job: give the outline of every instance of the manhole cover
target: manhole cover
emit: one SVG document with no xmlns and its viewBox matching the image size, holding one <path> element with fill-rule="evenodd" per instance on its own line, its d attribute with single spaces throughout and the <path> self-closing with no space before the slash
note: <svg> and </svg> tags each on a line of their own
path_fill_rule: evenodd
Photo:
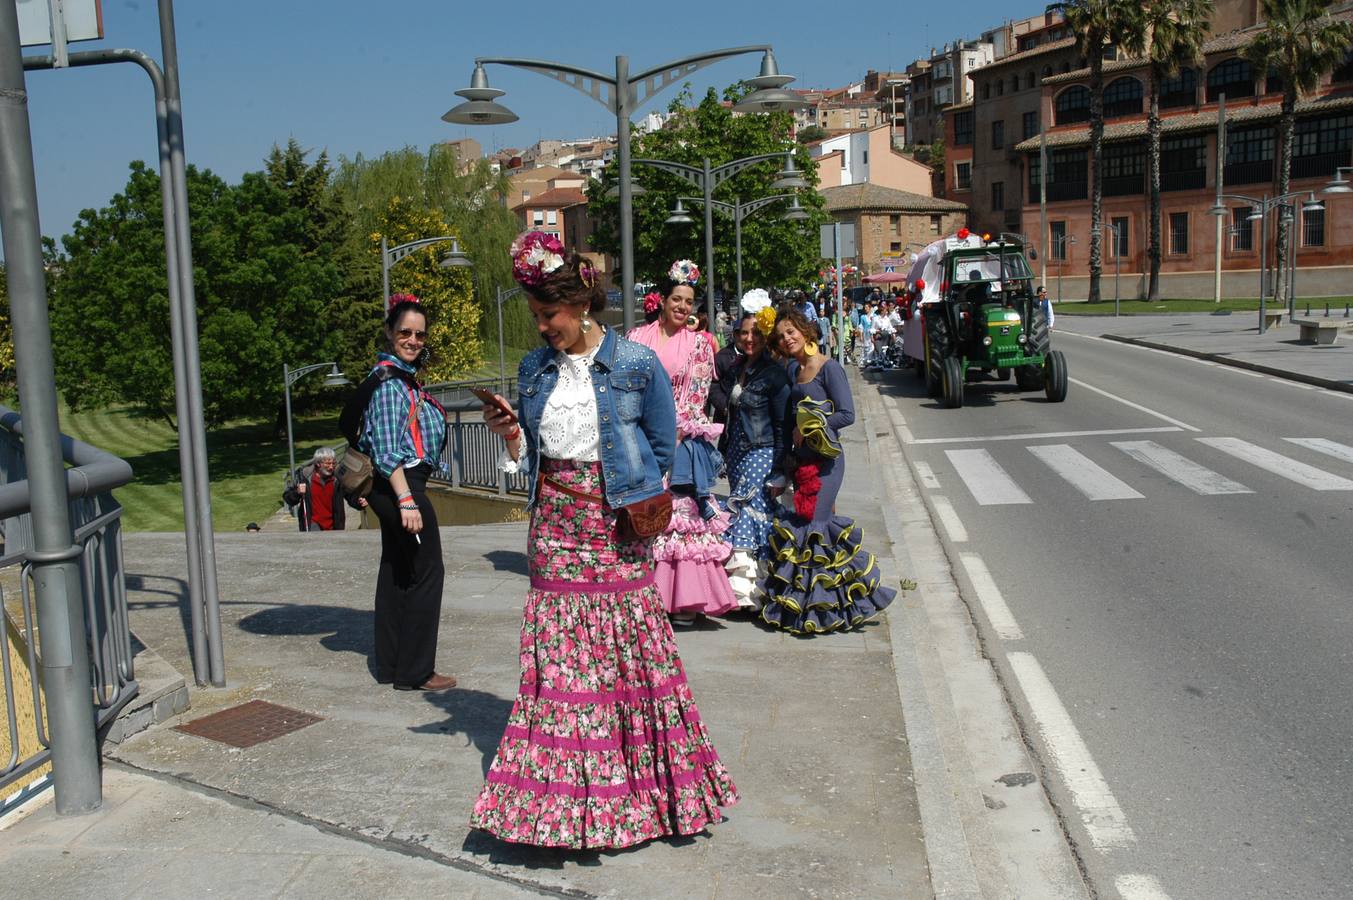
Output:
<svg viewBox="0 0 1353 900">
<path fill-rule="evenodd" d="M 296 731 L 323 720 L 321 717 L 261 700 L 254 700 L 175 727 L 179 731 L 242 748 L 250 747 Z"/>
</svg>

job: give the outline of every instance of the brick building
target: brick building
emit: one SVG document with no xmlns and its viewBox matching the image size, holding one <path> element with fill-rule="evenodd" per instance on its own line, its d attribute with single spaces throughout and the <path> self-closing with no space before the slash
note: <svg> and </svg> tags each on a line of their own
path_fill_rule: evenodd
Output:
<svg viewBox="0 0 1353 900">
<path fill-rule="evenodd" d="M 834 220 L 855 227 L 858 256 L 850 261 L 867 274 L 882 270 L 880 260 L 886 257 L 902 257 L 918 251 L 941 236 L 953 233 L 966 224 L 967 210 L 963 204 L 940 198 L 865 183 L 820 189 L 826 209 Z"/>
</svg>

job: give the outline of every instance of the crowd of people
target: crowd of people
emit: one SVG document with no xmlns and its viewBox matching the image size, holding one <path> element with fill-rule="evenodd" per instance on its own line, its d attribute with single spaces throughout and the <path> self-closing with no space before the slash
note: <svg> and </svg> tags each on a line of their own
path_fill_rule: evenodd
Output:
<svg viewBox="0 0 1353 900">
<path fill-rule="evenodd" d="M 607 297 L 592 264 L 547 233 L 526 231 L 511 246 L 512 265 L 543 343 L 519 364 L 517 405 L 485 393 L 484 421 L 503 440 L 502 469 L 527 476 L 529 586 L 524 601 L 518 693 L 470 823 L 505 841 L 564 848 L 622 848 L 662 836 L 694 834 L 717 822 L 739 794 L 701 719 L 676 647 L 673 627 L 717 615 L 803 636 L 857 629 L 894 601 L 854 521 L 837 506 L 848 460 L 842 433 L 856 421 L 849 379 L 829 350 L 842 337 L 825 298 L 751 290 L 726 322 L 733 340 L 714 334 L 702 314 L 702 274 L 690 260 L 677 260 L 645 304 L 647 322 L 624 335 L 597 320 Z M 368 504 L 381 527 L 381 557 L 376 581 L 375 680 L 406 690 L 442 691 L 456 686 L 456 678 L 436 672 L 437 633 L 444 574 L 442 551 L 425 484 L 445 453 L 446 414 L 415 377 L 427 358 L 428 310 L 406 294 L 393 303 L 384 322 L 385 345 L 344 427 L 361 480 L 345 474 L 327 503 L 316 504 L 315 478 L 333 480 L 333 459 L 321 453 L 308 473 L 297 473 L 296 502 L 309 511 Z"/>
</svg>

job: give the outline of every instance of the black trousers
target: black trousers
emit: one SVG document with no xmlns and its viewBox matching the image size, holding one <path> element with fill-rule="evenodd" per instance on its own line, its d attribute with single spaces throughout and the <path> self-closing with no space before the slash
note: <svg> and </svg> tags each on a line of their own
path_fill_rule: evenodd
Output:
<svg viewBox="0 0 1353 900">
<path fill-rule="evenodd" d="M 405 470 L 410 490 L 422 516 L 423 528 L 417 539 L 403 528 L 395 492 L 389 481 L 377 474 L 368 502 L 380 522 L 382 547 L 375 594 L 375 667 L 378 682 L 417 688 L 434 673 L 444 572 L 436 514 L 426 494 L 427 472 L 421 469 Z"/>
</svg>

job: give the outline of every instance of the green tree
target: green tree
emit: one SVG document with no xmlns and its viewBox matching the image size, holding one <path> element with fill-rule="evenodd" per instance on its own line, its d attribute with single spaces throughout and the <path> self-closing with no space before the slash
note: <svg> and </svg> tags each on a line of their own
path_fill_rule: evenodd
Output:
<svg viewBox="0 0 1353 900">
<path fill-rule="evenodd" d="M 320 230 L 310 215 L 264 173 L 247 173 L 236 187 L 207 171 L 189 167 L 187 174 L 205 417 L 214 424 L 238 416 L 254 416 L 275 404 L 283 362 L 299 365 L 330 358 L 336 346 L 330 303 L 340 286 L 338 267 L 314 240 Z M 171 420 L 175 396 L 159 178 L 141 162 L 133 162 L 127 187 L 100 210 L 85 209 L 64 242 L 67 255 L 53 291 L 52 320 L 58 387 L 75 410 L 126 402 Z"/>
<path fill-rule="evenodd" d="M 1148 105 L 1147 134 L 1149 213 L 1148 240 L 1148 271 L 1147 300 L 1159 300 L 1159 277 L 1162 255 L 1161 163 L 1161 125 L 1159 101 L 1162 81 L 1176 75 L 1182 66 L 1194 64 L 1202 57 L 1202 46 L 1209 30 L 1213 6 L 1212 0 L 1142 0 L 1139 24 L 1145 31 L 1140 37 L 1148 60 Z"/>
<path fill-rule="evenodd" d="M 796 140 L 802 144 L 809 144 L 823 139 L 827 137 L 827 131 L 822 127 L 815 125 L 810 125 L 803 128 L 799 129 L 796 135 Z"/>
<path fill-rule="evenodd" d="M 806 148 L 791 141 L 792 116 L 788 113 L 735 115 L 712 88 L 696 106 L 688 87 L 668 107 L 674 116 L 663 129 L 633 138 L 633 157 L 667 160 L 699 167 L 707 156 L 714 167 L 743 157 L 793 150 L 796 165 L 812 188 L 817 184 L 816 166 Z M 820 195 L 811 190 L 800 192 L 800 202 L 812 217 L 806 222 L 786 222 L 776 213 L 784 210 L 775 204 L 744 219 L 742 230 L 744 288 L 796 284 L 811 280 L 820 266 L 817 225 L 827 220 Z M 681 226 L 664 224 L 678 197 L 699 195 L 692 185 L 675 175 L 637 164 L 634 168 L 635 182 L 642 182 L 646 192 L 633 199 L 636 281 L 655 281 L 678 258 L 690 258 L 705 268 L 703 225 Z M 610 163 L 602 180 L 588 186 L 589 212 L 598 224 L 591 244 L 599 251 L 619 255 L 619 203 L 606 189 L 618 181 L 617 163 Z M 715 200 L 743 202 L 786 192 L 770 187 L 781 167 L 770 161 L 751 167 L 724 181 L 714 193 Z M 731 290 L 736 274 L 735 233 L 730 217 L 716 209 L 714 217 L 715 278 L 718 286 Z M 728 88 L 722 99 L 735 102 L 743 96 L 740 88 Z M 691 216 L 701 222 L 704 213 L 697 204 Z"/>
<path fill-rule="evenodd" d="M 349 219 L 347 277 L 357 317 L 373 317 L 381 314 L 379 236 L 392 201 L 400 199 L 411 208 L 432 212 L 448 226 L 447 231 L 413 235 L 398 241 L 386 234 L 390 245 L 449 232 L 459 235 L 461 247 L 474 263 L 469 272 L 479 313 L 479 336 L 497 343 L 495 306 L 497 290 L 515 287 L 507 249 L 521 226 L 503 202 L 509 188 L 505 175 L 493 171 L 488 160 L 461 161 L 452 148 L 438 144 L 425 153 L 410 146 L 369 159 L 362 156 L 341 159 L 333 182 Z M 524 303 L 508 302 L 504 309 L 506 344 L 527 349 L 539 344 Z M 423 252 L 438 259 L 451 247 L 435 244 Z M 406 261 L 390 271 L 393 275 L 410 262 Z"/>
<path fill-rule="evenodd" d="M 1116 45 L 1131 55 L 1139 55 L 1143 52 L 1140 43 L 1143 32 L 1136 20 L 1140 15 L 1140 5 L 1119 0 L 1068 0 L 1058 5 L 1075 37 L 1077 49 L 1085 57 L 1089 70 L 1088 86 L 1090 94 L 1090 165 L 1091 225 L 1089 263 L 1090 277 L 1088 298 L 1092 303 L 1099 300 L 1102 268 L 1103 180 L 1102 155 L 1104 125 L 1103 102 L 1104 83 L 1103 64 L 1106 51 Z"/>
<path fill-rule="evenodd" d="M 15 362 L 12 326 L 7 288 L 6 271 L 4 265 L 0 263 L 0 393 L 11 395 L 15 389 Z"/>
<path fill-rule="evenodd" d="M 1330 17 L 1331 0 L 1260 0 L 1265 25 L 1242 50 L 1242 54 L 1260 72 L 1271 73 L 1282 81 L 1282 96 L 1277 136 L 1279 155 L 1276 175 L 1277 197 L 1289 193 L 1295 117 L 1295 107 L 1298 97 L 1314 90 L 1321 79 L 1343 60 L 1353 41 L 1353 23 Z M 1278 221 L 1275 259 L 1286 260 L 1289 237 L 1289 222 L 1280 214 Z M 1282 297 L 1286 294 L 1285 272 L 1280 264 L 1276 297 Z"/>
</svg>

